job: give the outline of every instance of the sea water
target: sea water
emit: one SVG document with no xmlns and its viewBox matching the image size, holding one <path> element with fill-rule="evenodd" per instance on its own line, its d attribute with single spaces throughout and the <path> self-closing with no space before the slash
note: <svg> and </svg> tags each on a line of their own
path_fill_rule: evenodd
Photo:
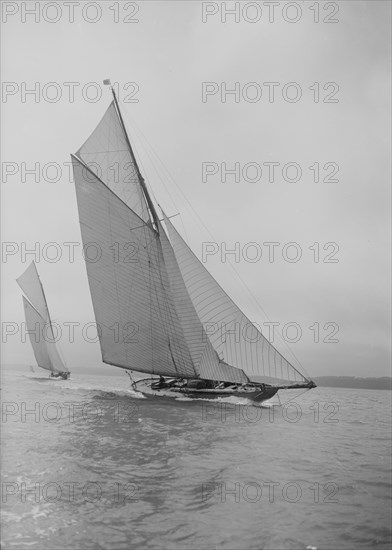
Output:
<svg viewBox="0 0 392 550">
<path fill-rule="evenodd" d="M 2 503 L 3 511 L 2 548 L 7 549 L 178 549 L 346 549 L 389 548 L 391 541 L 390 392 L 358 389 L 316 388 L 283 405 L 254 406 L 245 400 L 228 399 L 219 401 L 154 398 L 144 398 L 132 390 L 128 377 L 79 375 L 73 372 L 71 381 L 49 380 L 44 371 L 30 373 L 27 368 L 21 372 L 6 371 L 3 377 L 2 404 Z"/>
</svg>

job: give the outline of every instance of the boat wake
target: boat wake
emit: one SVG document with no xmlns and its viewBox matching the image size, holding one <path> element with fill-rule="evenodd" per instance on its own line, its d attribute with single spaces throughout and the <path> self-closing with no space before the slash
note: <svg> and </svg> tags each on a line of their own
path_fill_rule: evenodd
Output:
<svg viewBox="0 0 392 550">
<path fill-rule="evenodd" d="M 195 402 L 201 401 L 202 402 L 210 402 L 216 404 L 224 403 L 228 404 L 237 405 L 250 406 L 248 405 L 256 406 L 264 408 L 272 408 L 273 404 L 266 401 L 261 404 L 257 404 L 251 399 L 243 397 L 230 396 L 228 397 L 209 398 L 199 397 L 201 398 L 193 397 L 180 396 L 172 398 L 176 401 Z"/>
<path fill-rule="evenodd" d="M 92 381 L 88 380 L 85 381 L 81 380 L 72 380 L 63 381 L 62 387 L 71 391 L 89 391 L 102 392 L 106 394 L 110 393 L 114 396 L 126 396 L 130 397 L 134 399 L 145 399 L 146 397 L 141 393 L 136 391 L 129 387 L 126 388 L 122 387 L 111 386 L 106 379 L 106 377 L 101 377 L 105 379 L 99 380 L 96 379 Z M 56 382 L 57 385 L 59 382 Z"/>
</svg>

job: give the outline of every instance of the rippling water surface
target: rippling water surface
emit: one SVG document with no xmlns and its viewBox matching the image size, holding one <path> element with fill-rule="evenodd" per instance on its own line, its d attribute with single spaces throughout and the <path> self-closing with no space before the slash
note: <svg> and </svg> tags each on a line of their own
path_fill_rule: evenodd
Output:
<svg viewBox="0 0 392 550">
<path fill-rule="evenodd" d="M 73 375 L 70 381 L 51 381 L 44 374 L 6 371 L 3 381 L 3 484 L 3 549 L 126 549 L 133 548 L 170 549 L 324 549 L 389 548 L 391 540 L 390 407 L 391 393 L 387 391 L 317 388 L 304 394 L 282 407 L 269 406 L 257 408 L 244 401 L 194 401 L 139 398 L 130 388 L 127 377 Z"/>
</svg>

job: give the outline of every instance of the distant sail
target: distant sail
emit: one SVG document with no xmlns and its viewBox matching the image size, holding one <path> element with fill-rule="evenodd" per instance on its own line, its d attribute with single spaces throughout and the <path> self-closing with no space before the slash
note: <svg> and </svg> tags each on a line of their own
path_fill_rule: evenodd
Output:
<svg viewBox="0 0 392 550">
<path fill-rule="evenodd" d="M 24 296 L 23 301 L 27 328 L 38 366 L 53 372 L 69 372 L 69 370 L 60 356 L 57 347 L 43 288 L 34 262 L 32 262 L 22 275 L 16 281 L 29 299 L 28 301 Z"/>
<path fill-rule="evenodd" d="M 48 324 L 38 312 L 24 296 L 23 301 L 27 328 L 30 340 L 38 366 L 47 370 L 54 372 L 68 372 L 67 368 L 62 361 L 58 353 L 55 342 L 52 340 L 52 336 L 48 330 Z"/>
<path fill-rule="evenodd" d="M 42 335 L 43 335 L 46 322 L 25 297 L 23 295 L 23 303 L 25 314 L 26 324 L 30 340 L 38 366 L 45 369 L 52 371 L 53 368 L 47 347 Z"/>
<path fill-rule="evenodd" d="M 146 200 L 141 189 L 135 164 L 131 155 L 123 129 L 117 113 L 114 101 L 112 102 L 98 125 L 76 154 L 90 169 L 94 173 L 124 202 L 145 222 L 150 221 Z"/>
<path fill-rule="evenodd" d="M 255 377 L 262 377 L 269 382 L 278 381 L 299 382 L 308 381 L 297 369 L 286 360 L 252 323 L 225 292 L 187 245 L 168 218 L 165 218 L 165 223 L 181 274 L 190 298 L 214 348 L 229 365 L 233 365 L 242 370 L 251 380 Z"/>
<path fill-rule="evenodd" d="M 157 232 L 148 225 L 76 158 L 72 157 L 76 191 L 83 244 L 86 248 L 89 243 L 97 243 L 100 257 L 95 261 L 92 257 L 95 253 L 92 246 L 91 260 L 86 256 L 86 266 L 95 315 L 98 326 L 103 361 L 110 364 L 143 372 L 182 377 L 197 377 L 172 300 L 167 291 L 167 285 L 161 248 Z"/>
<path fill-rule="evenodd" d="M 42 318 L 47 322 L 49 321 L 49 314 L 41 282 L 34 261 L 32 261 L 28 267 L 20 277 L 16 279 L 18 284 L 32 304 L 34 304 L 35 309 L 39 312 Z"/>
</svg>

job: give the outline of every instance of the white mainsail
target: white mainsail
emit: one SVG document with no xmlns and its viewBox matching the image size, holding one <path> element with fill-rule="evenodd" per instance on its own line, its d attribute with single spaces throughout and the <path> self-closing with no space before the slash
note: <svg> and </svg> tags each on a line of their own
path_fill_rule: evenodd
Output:
<svg viewBox="0 0 392 550">
<path fill-rule="evenodd" d="M 69 372 L 69 370 L 60 356 L 57 347 L 45 296 L 41 282 L 34 261 L 29 266 L 21 276 L 16 281 L 29 299 L 28 301 L 23 295 L 23 302 L 27 329 L 31 343 L 38 366 L 53 372 Z"/>
<path fill-rule="evenodd" d="M 197 377 L 188 349 L 184 342 L 181 326 L 165 284 L 164 263 L 158 233 L 147 224 L 76 158 L 72 157 L 82 239 L 85 247 L 86 266 L 102 353 L 103 361 L 120 367 L 170 376 Z M 88 258 L 89 245 L 94 256 Z M 94 259 L 98 249 L 99 258 Z"/>
<path fill-rule="evenodd" d="M 113 91 L 114 99 L 97 127 L 72 159 L 80 223 L 88 278 L 98 330 L 103 361 L 109 364 L 146 373 L 187 378 L 199 378 L 239 383 L 262 378 L 267 382 L 301 383 L 309 381 L 278 352 L 226 294 L 185 243 L 168 218 L 164 217 L 168 235 L 160 222 L 136 162 Z M 113 179 L 112 163 L 119 165 L 117 180 Z M 132 166 L 132 176 L 125 171 Z M 210 326 L 217 328 L 210 333 Z"/>
</svg>

